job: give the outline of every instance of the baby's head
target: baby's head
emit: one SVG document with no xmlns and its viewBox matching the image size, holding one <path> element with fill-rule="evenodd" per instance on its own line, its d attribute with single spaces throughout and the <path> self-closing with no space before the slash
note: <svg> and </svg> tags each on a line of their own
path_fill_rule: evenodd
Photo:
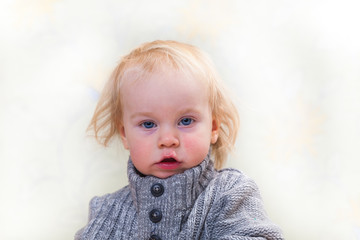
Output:
<svg viewBox="0 0 360 240">
<path fill-rule="evenodd" d="M 98 141 L 106 145 L 115 134 L 120 136 L 125 148 L 129 150 L 133 164 L 143 175 L 151 175 L 161 178 L 165 178 L 184 171 L 201 163 L 211 148 L 215 161 L 215 168 L 221 168 L 225 162 L 228 152 L 233 148 L 236 138 L 239 122 L 237 111 L 216 72 L 211 61 L 205 54 L 195 47 L 190 45 L 173 41 L 154 41 L 140 46 L 122 58 L 105 87 L 102 94 L 89 127 L 93 130 Z"/>
</svg>

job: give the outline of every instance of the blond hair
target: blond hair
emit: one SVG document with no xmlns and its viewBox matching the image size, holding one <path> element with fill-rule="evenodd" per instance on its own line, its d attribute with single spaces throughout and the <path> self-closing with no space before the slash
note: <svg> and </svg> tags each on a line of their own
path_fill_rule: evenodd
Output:
<svg viewBox="0 0 360 240">
<path fill-rule="evenodd" d="M 100 98 L 87 131 L 93 131 L 98 142 L 106 146 L 113 137 L 119 134 L 122 124 L 122 99 L 120 90 L 123 82 L 127 80 L 135 81 L 153 73 L 161 69 L 166 71 L 170 67 L 171 70 L 179 71 L 185 74 L 189 74 L 195 78 L 203 81 L 208 88 L 209 96 L 209 103 L 213 117 L 219 125 L 218 138 L 215 144 L 212 144 L 212 154 L 215 160 L 215 166 L 218 170 L 224 165 L 228 153 L 233 149 L 235 142 L 239 126 L 239 118 L 237 110 L 230 98 L 209 57 L 197 48 L 191 45 L 172 41 L 163 41 L 160 40 L 143 44 L 122 58 L 120 62 L 114 70 L 110 78 L 105 86 Z"/>
</svg>

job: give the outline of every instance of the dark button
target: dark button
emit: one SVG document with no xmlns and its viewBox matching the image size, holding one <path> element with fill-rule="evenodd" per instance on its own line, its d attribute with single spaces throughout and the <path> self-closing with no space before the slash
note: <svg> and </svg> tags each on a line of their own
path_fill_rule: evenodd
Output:
<svg viewBox="0 0 360 240">
<path fill-rule="evenodd" d="M 153 210 L 149 212 L 149 216 L 150 220 L 154 223 L 158 223 L 157 222 L 161 221 L 162 217 L 162 214 L 160 210 L 154 209 Z"/>
<path fill-rule="evenodd" d="M 164 192 L 164 188 L 162 184 L 158 183 L 154 184 L 151 188 L 151 192 L 153 196 L 157 197 L 161 196 Z"/>
<path fill-rule="evenodd" d="M 161 238 L 157 235 L 150 235 L 152 236 L 148 239 L 151 240 L 161 240 Z"/>
</svg>

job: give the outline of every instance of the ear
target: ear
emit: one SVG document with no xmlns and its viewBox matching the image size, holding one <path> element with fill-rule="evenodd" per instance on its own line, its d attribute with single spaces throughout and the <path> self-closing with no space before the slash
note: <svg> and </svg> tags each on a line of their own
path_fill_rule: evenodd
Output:
<svg viewBox="0 0 360 240">
<path fill-rule="evenodd" d="M 211 144 L 215 144 L 216 143 L 218 139 L 218 135 L 220 123 L 215 119 L 213 119 L 212 124 L 211 140 Z"/>
<path fill-rule="evenodd" d="M 129 147 L 125 132 L 125 129 L 123 125 L 120 125 L 119 128 L 119 133 L 123 144 L 125 149 L 129 150 Z"/>
</svg>

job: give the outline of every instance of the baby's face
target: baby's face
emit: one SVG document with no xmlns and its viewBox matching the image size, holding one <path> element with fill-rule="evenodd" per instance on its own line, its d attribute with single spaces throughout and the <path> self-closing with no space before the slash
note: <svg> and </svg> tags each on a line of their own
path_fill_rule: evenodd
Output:
<svg viewBox="0 0 360 240">
<path fill-rule="evenodd" d="M 123 104 L 123 124 L 120 133 L 125 148 L 129 150 L 133 163 L 138 171 L 145 175 L 150 175 L 162 178 L 166 178 L 178 173 L 180 173 L 201 163 L 206 156 L 209 150 L 210 144 L 216 142 L 218 128 L 215 119 L 213 119 L 209 105 L 209 100 L 207 91 L 201 81 L 187 78 L 182 74 L 174 72 L 160 73 L 155 73 L 145 79 L 141 79 L 135 82 L 130 83 L 125 81 L 121 91 Z"/>
</svg>

